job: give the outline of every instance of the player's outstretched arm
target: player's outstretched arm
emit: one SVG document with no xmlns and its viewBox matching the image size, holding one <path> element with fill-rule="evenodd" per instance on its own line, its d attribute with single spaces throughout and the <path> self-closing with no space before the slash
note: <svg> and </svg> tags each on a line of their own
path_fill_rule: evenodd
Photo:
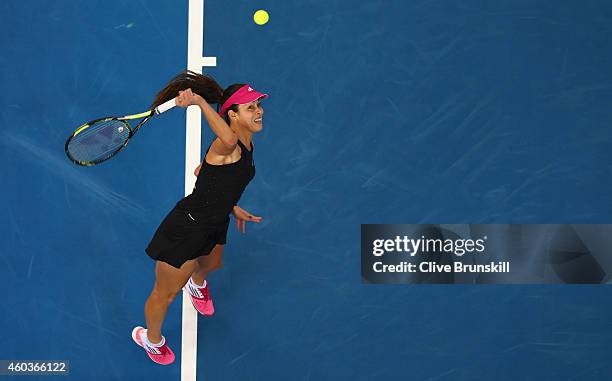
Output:
<svg viewBox="0 0 612 381">
<path fill-rule="evenodd" d="M 196 105 L 200 108 L 213 132 L 219 139 L 223 145 L 224 151 L 231 153 L 237 144 L 238 138 L 225 121 L 207 102 L 204 98 L 197 94 L 193 93 L 191 89 L 188 89 L 180 91 L 176 101 L 177 106 L 186 107 L 192 105 Z"/>
</svg>

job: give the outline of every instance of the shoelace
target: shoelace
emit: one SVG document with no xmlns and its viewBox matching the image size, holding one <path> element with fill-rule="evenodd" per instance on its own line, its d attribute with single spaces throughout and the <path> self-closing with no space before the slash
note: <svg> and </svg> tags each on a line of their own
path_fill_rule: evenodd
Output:
<svg viewBox="0 0 612 381">
<path fill-rule="evenodd" d="M 146 351 L 152 354 L 157 354 L 155 355 L 163 354 L 165 350 L 165 342 L 164 340 L 164 344 L 158 347 L 159 346 L 152 346 L 148 345 L 142 336 L 143 335 L 145 335 L 144 330 L 140 336 L 140 340 L 142 344 Z"/>
<path fill-rule="evenodd" d="M 144 344 L 144 347 L 147 352 L 157 355 L 162 354 L 162 351 L 163 347 L 152 347 L 147 344 Z"/>
</svg>

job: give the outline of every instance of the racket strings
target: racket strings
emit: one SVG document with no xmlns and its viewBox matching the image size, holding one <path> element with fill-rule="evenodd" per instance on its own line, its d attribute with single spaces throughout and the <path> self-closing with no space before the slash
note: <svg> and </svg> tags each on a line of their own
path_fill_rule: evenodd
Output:
<svg viewBox="0 0 612 381">
<path fill-rule="evenodd" d="M 119 150 L 123 146 L 130 136 L 130 130 L 129 126 L 126 122 L 114 119 L 97 122 L 86 128 L 71 139 L 68 145 L 68 152 L 74 160 L 83 163 L 95 163 L 107 158 Z"/>
</svg>

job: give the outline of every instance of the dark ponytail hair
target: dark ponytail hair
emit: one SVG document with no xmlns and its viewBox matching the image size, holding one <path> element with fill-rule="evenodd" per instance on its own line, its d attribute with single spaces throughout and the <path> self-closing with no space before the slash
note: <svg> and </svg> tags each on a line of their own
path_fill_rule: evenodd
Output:
<svg viewBox="0 0 612 381">
<path fill-rule="evenodd" d="M 178 92 L 189 88 L 195 93 L 201 96 L 209 103 L 214 104 L 218 104 L 223 102 L 224 92 L 221 87 L 212 77 L 187 70 L 176 76 L 158 93 L 151 106 L 151 110 L 155 108 L 167 101 L 174 98 L 178 95 Z"/>
<path fill-rule="evenodd" d="M 203 97 L 208 103 L 221 105 L 235 93 L 235 92 L 246 84 L 235 84 L 228 86 L 224 91 L 221 87 L 213 78 L 203 74 L 196 73 L 192 71 L 186 70 L 175 77 L 158 93 L 151 106 L 151 110 L 155 108 L 167 101 L 176 97 L 180 91 L 190 88 L 195 93 Z M 238 105 L 231 105 L 222 116 L 229 125 L 230 123 L 227 111 L 231 110 L 237 113 L 238 109 Z"/>
</svg>

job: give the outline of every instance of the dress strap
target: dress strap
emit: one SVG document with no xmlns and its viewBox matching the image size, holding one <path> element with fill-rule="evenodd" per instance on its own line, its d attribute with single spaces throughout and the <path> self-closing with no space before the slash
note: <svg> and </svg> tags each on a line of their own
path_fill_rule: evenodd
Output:
<svg viewBox="0 0 612 381">
<path fill-rule="evenodd" d="M 253 153 L 252 152 L 252 148 L 253 150 L 252 142 L 251 145 L 251 150 L 247 149 L 245 145 L 238 139 L 237 141 L 239 146 L 240 146 L 243 151 L 247 150 L 247 154 Z"/>
<path fill-rule="evenodd" d="M 240 140 L 239 138 L 237 141 L 237 142 L 239 146 L 240 146 L 242 151 L 247 151 L 247 154 L 251 154 L 253 149 L 253 146 L 251 142 L 251 150 L 249 151 Z M 215 137 L 208 147 L 204 156 L 204 158 L 209 151 L 216 138 Z"/>
</svg>

